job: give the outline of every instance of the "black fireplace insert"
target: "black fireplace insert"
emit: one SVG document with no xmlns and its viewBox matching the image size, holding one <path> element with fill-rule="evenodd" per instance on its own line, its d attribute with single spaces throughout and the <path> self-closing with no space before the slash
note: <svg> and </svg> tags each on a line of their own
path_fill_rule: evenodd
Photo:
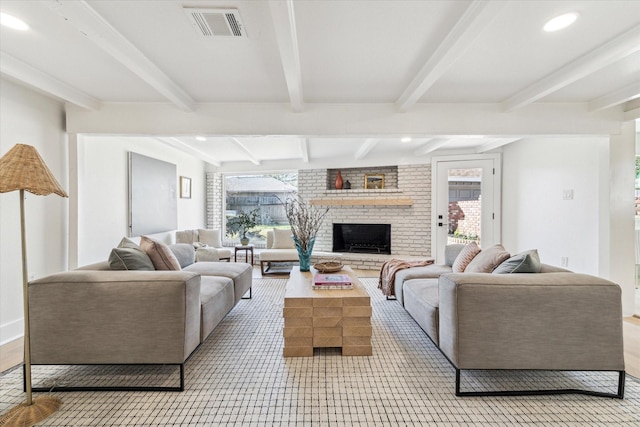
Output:
<svg viewBox="0 0 640 427">
<path fill-rule="evenodd" d="M 391 254 L 391 224 L 357 224 L 333 223 L 333 252 L 369 253 L 382 254 Z"/>
</svg>

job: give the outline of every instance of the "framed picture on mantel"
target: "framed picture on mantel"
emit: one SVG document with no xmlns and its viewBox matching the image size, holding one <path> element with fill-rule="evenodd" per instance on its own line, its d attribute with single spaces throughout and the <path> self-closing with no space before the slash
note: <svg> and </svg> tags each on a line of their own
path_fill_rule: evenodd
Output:
<svg viewBox="0 0 640 427">
<path fill-rule="evenodd" d="M 384 187 L 384 179 L 385 175 L 383 174 L 366 174 L 365 177 L 365 189 L 383 189 Z"/>
</svg>

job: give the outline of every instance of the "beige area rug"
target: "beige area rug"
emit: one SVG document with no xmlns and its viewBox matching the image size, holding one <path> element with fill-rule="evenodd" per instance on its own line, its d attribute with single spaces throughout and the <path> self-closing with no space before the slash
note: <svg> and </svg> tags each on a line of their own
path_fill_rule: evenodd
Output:
<svg viewBox="0 0 640 427">
<path fill-rule="evenodd" d="M 457 398 L 454 394 L 454 370 L 433 344 L 397 301 L 387 301 L 377 288 L 377 278 L 362 279 L 373 300 L 373 357 L 342 357 L 338 349 L 317 349 L 313 358 L 282 358 L 282 314 L 285 279 L 254 279 L 253 300 L 241 300 L 186 364 L 186 390 L 182 392 L 89 392 L 55 393 L 55 385 L 126 384 L 174 384 L 177 378 L 177 368 L 144 366 L 74 367 L 34 367 L 34 383 L 54 387 L 54 394 L 63 400 L 60 410 L 39 425 L 46 426 L 180 426 L 259 425 L 360 426 L 400 425 L 493 426 L 501 425 L 640 426 L 640 380 L 627 376 L 625 400 L 575 395 L 512 397 Z M 463 389 L 481 390 L 485 387 L 586 388 L 615 391 L 617 377 L 615 373 L 555 372 L 500 372 L 463 374 Z M 0 413 L 24 401 L 21 369 L 15 369 L 0 376 Z"/>
</svg>

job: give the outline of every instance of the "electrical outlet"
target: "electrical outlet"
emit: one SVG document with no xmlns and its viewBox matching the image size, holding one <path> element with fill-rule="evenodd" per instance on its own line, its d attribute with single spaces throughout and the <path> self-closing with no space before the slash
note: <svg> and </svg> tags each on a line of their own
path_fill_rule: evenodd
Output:
<svg viewBox="0 0 640 427">
<path fill-rule="evenodd" d="M 563 189 L 562 199 L 565 200 L 573 200 L 573 189 L 565 189 L 564 191 Z"/>
<path fill-rule="evenodd" d="M 568 262 L 569 264 L 568 257 L 561 257 L 561 266 L 564 267 L 568 267 Z"/>
</svg>

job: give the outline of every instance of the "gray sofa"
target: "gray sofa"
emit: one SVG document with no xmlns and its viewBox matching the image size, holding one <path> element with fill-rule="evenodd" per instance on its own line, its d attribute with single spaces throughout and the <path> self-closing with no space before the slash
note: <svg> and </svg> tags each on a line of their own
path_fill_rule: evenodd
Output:
<svg viewBox="0 0 640 427">
<path fill-rule="evenodd" d="M 170 245 L 180 262 L 182 271 L 113 271 L 107 262 L 96 263 L 77 270 L 54 274 L 29 282 L 29 295 L 32 365 L 144 364 L 180 365 L 180 385 L 176 387 L 124 387 L 90 388 L 105 390 L 184 390 L 184 363 L 198 346 L 204 341 L 224 317 L 247 292 L 251 295 L 252 268 L 249 264 L 221 262 L 194 262 L 195 252 L 192 245 Z M 66 390 L 88 389 L 84 387 Z"/>
<path fill-rule="evenodd" d="M 616 284 L 591 275 L 581 274 L 543 264 L 539 273 L 492 274 L 488 273 L 453 273 L 451 265 L 459 247 L 452 250 L 445 264 L 405 269 L 396 273 L 395 288 L 396 298 L 447 358 L 456 370 L 456 395 L 496 395 L 577 393 L 620 398 L 624 396 L 624 361 L 621 298 L 621 288 Z M 559 370 L 582 371 L 616 371 L 618 375 L 618 390 L 614 394 L 580 390 L 548 390 L 473 392 L 461 392 L 460 377 L 462 370 Z"/>
</svg>

